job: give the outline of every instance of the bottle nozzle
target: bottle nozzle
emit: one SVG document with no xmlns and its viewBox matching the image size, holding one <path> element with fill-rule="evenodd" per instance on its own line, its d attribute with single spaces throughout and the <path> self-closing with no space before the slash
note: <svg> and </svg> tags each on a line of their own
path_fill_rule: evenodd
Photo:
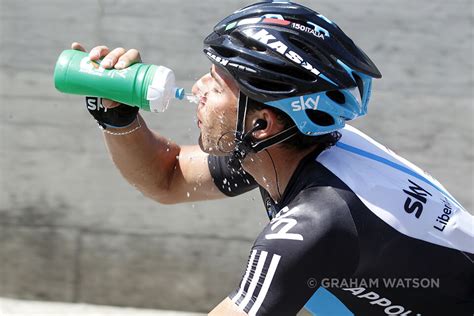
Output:
<svg viewBox="0 0 474 316">
<path fill-rule="evenodd" d="M 185 92 L 183 88 L 175 88 L 175 98 L 181 100 L 185 97 Z"/>
<path fill-rule="evenodd" d="M 191 103 L 193 103 L 198 104 L 200 98 L 197 96 L 191 93 L 186 93 L 184 89 L 176 87 L 175 89 L 174 87 L 174 94 L 175 98 L 181 100 L 185 99 Z"/>
</svg>

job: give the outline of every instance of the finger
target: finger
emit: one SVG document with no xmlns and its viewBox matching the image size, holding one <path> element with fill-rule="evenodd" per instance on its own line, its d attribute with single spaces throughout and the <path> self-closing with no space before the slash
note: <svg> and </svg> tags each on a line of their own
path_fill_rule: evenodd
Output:
<svg viewBox="0 0 474 316">
<path fill-rule="evenodd" d="M 120 105 L 120 103 L 112 100 L 106 99 L 102 99 L 102 104 L 105 108 L 110 109 L 116 107 Z"/>
<path fill-rule="evenodd" d="M 76 50 L 82 51 L 85 52 L 86 50 L 83 45 L 77 42 L 73 42 L 71 45 L 71 49 Z"/>
<path fill-rule="evenodd" d="M 140 63 L 141 61 L 141 57 L 139 52 L 135 49 L 130 49 L 121 56 L 120 57 L 115 65 L 116 70 L 117 69 L 122 69 L 127 67 L 135 63 Z"/>
<path fill-rule="evenodd" d="M 97 60 L 105 56 L 109 53 L 109 51 L 108 47 L 104 46 L 97 46 L 93 48 L 92 48 L 89 54 L 90 61 L 91 60 Z"/>
<path fill-rule="evenodd" d="M 102 60 L 101 65 L 104 68 L 108 68 L 112 67 L 116 64 L 118 60 L 122 55 L 126 53 L 126 51 L 124 48 L 118 47 L 120 48 L 116 48 L 106 55 L 104 59 Z"/>
</svg>

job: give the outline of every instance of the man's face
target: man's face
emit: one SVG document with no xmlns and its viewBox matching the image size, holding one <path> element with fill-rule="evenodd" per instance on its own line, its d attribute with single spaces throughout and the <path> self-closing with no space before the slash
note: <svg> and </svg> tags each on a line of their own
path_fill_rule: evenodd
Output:
<svg viewBox="0 0 474 316">
<path fill-rule="evenodd" d="M 233 142 L 236 123 L 237 103 L 239 90 L 237 84 L 233 78 L 224 70 L 212 64 L 210 72 L 199 79 L 194 85 L 192 89 L 193 94 L 197 95 L 200 99 L 199 105 L 197 111 L 198 127 L 201 131 L 199 139 L 199 145 L 204 152 L 211 153 L 215 155 L 225 155 L 229 150 L 229 144 Z"/>
</svg>

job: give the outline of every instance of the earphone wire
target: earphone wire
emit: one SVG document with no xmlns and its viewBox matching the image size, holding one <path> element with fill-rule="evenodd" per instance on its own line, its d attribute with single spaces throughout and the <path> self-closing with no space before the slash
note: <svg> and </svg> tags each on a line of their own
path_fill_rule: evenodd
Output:
<svg viewBox="0 0 474 316">
<path fill-rule="evenodd" d="M 274 161 L 271 155 L 267 149 L 265 149 L 265 151 L 268 155 L 272 163 L 275 174 L 275 179 L 278 193 L 279 197 L 279 201 L 281 201 L 282 196 L 279 185 L 278 175 Z"/>
</svg>

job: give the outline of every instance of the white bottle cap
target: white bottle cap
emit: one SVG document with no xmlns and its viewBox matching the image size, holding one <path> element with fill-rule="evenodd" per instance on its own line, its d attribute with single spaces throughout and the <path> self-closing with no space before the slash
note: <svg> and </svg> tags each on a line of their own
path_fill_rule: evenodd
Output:
<svg viewBox="0 0 474 316">
<path fill-rule="evenodd" d="M 151 84 L 148 88 L 147 93 L 146 99 L 149 101 L 150 111 L 155 112 L 163 112 L 167 109 L 170 99 L 174 98 L 176 89 L 175 82 L 175 78 L 174 74 L 172 70 L 166 67 L 162 66 L 158 66 Z"/>
</svg>

